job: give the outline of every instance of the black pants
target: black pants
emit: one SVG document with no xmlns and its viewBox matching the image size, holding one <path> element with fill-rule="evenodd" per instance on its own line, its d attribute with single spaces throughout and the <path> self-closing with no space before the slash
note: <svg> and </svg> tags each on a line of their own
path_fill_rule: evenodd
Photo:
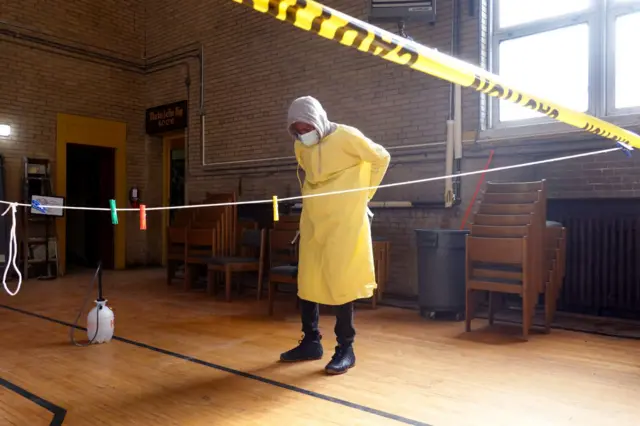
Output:
<svg viewBox="0 0 640 426">
<path fill-rule="evenodd" d="M 356 332 L 353 323 L 353 317 L 354 305 L 352 302 L 343 305 L 335 306 L 334 310 L 336 317 L 335 332 L 339 346 L 348 346 L 352 344 L 354 340 Z M 306 338 L 317 338 L 320 336 L 319 325 L 319 304 L 307 301 L 301 299 L 301 306 L 302 330 Z"/>
</svg>

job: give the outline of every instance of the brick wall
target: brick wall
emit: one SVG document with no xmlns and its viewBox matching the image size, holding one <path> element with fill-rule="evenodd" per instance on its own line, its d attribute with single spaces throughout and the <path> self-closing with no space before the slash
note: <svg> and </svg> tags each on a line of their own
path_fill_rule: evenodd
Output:
<svg viewBox="0 0 640 426">
<path fill-rule="evenodd" d="M 21 169 L 23 155 L 55 160 L 56 132 L 56 114 L 67 113 L 127 122 L 127 184 L 146 188 L 147 176 L 145 157 L 148 147 L 143 135 L 143 75 L 87 61 L 81 56 L 74 58 L 56 53 L 46 53 L 42 45 L 16 44 L 12 38 L 2 36 L 0 40 L 0 122 L 12 124 L 13 133 L 10 139 L 0 141 L 0 152 L 4 155 L 7 167 L 6 182 L 7 198 L 16 200 L 21 196 Z M 140 57 L 144 47 L 143 6 L 141 1 L 119 0 L 101 0 L 99 7 L 92 0 L 80 0 L 55 2 L 28 0 L 3 0 L 0 6 L 0 21 L 23 27 L 18 30 L 77 46 L 79 41 L 102 49 L 111 49 L 110 55 Z M 145 235 L 137 230 L 137 218 L 132 216 L 128 222 L 127 263 L 147 262 L 147 245 Z"/>
<path fill-rule="evenodd" d="M 606 154 L 542 165 L 536 169 L 536 177 L 547 179 L 549 186 L 549 196 L 555 198 L 640 198 L 640 160 L 636 154 L 630 159 L 620 152 L 614 152 Z M 600 143 L 602 148 L 608 148 L 612 145 L 608 142 Z"/>
<path fill-rule="evenodd" d="M 170 1 L 155 1 L 147 14 L 147 49 L 151 56 L 199 40 L 205 47 L 205 94 L 206 123 L 205 164 L 292 155 L 291 141 L 285 130 L 286 108 L 296 96 L 311 94 L 321 100 L 333 120 L 358 127 L 374 140 L 388 147 L 444 141 L 448 106 L 449 86 L 441 81 L 397 66 L 317 37 L 233 2 L 218 0 L 207 4 L 194 0 L 185 0 L 178 8 Z M 417 293 L 415 228 L 457 228 L 475 190 L 477 175 L 462 180 L 462 204 L 451 210 L 432 208 L 377 211 L 373 227 L 375 234 L 389 238 L 392 243 L 390 292 L 410 295 Z M 207 191 L 239 191 L 242 200 L 268 198 L 273 194 L 294 195 L 299 192 L 294 168 L 288 167 L 236 171 L 202 166 L 202 149 L 198 139 L 199 118 L 195 114 L 190 117 L 193 131 L 189 142 L 189 191 L 192 202 L 201 199 Z M 599 163 L 602 159 L 591 158 L 490 174 L 488 180 L 521 180 L 548 179 L 552 197 L 576 196 L 602 189 L 601 194 L 624 196 L 633 194 L 622 189 L 637 188 L 631 175 L 620 176 L 621 170 L 614 172 L 613 167 L 628 168 L 632 163 L 618 163 L 621 154 L 613 154 L 609 163 Z M 607 142 L 562 145 L 532 141 L 505 141 L 501 143 L 468 145 L 465 149 L 463 171 L 483 169 L 491 148 L 496 151 L 492 166 L 511 165 L 609 146 Z M 392 151 L 393 162 L 385 181 L 394 182 L 444 174 L 444 156 L 442 147 L 435 146 L 424 150 L 417 156 L 402 156 L 400 151 Z M 405 29 L 415 40 L 445 52 L 450 50 L 452 2 L 438 2 L 438 22 L 434 25 L 410 25 Z M 486 46 L 487 38 L 478 39 L 480 22 L 488 20 L 486 4 L 479 8 L 475 18 L 469 16 L 467 2 L 462 2 L 461 59 L 477 64 L 486 62 L 486 56 L 480 56 L 480 45 Z M 147 80 L 149 105 L 185 98 L 181 71 L 174 70 Z M 442 201 L 444 183 L 440 181 L 427 184 L 401 187 L 379 191 L 375 200 Z M 475 93 L 463 90 L 463 131 L 477 131 L 482 103 Z M 357 18 L 366 18 L 367 2 L 363 0 L 332 0 L 324 3 Z M 192 86 L 191 111 L 197 111 L 197 93 Z M 595 164 L 606 164 L 604 172 Z M 395 27 L 384 28 L 396 32 Z"/>
<path fill-rule="evenodd" d="M 127 121 L 129 125 L 128 184 L 138 184 L 150 206 L 161 204 L 162 146 L 160 138 L 143 135 L 143 108 L 189 98 L 191 111 L 188 138 L 188 192 L 191 203 L 201 200 L 206 192 L 235 190 L 243 200 L 299 194 L 295 170 L 289 163 L 274 168 L 270 161 L 240 171 L 240 165 L 210 166 L 214 163 L 292 155 L 292 143 L 285 130 L 286 109 L 293 98 L 309 94 L 321 99 L 332 120 L 355 126 L 386 147 L 443 142 L 448 111 L 449 86 L 445 83 L 317 37 L 228 0 L 136 1 L 118 0 L 104 1 L 98 9 L 89 1 L 67 1 L 55 6 L 40 2 L 11 0 L 0 12 L 0 20 L 36 26 L 49 34 L 85 42 L 120 55 L 154 57 L 194 43 L 203 44 L 205 63 L 204 83 L 206 122 L 204 164 L 200 137 L 198 60 L 189 57 L 179 66 L 141 76 L 0 41 L 0 58 L 11 76 L 0 80 L 0 119 L 9 120 L 20 131 L 4 150 L 13 171 L 24 153 L 52 156 L 55 144 L 55 112 L 66 112 Z M 527 180 L 547 178 L 554 197 L 617 196 L 640 196 L 636 158 L 629 161 L 619 153 L 492 174 L 489 180 Z M 474 191 L 477 176 L 462 179 L 462 204 L 454 209 L 377 210 L 373 232 L 392 241 L 391 292 L 409 295 L 416 294 L 415 228 L 457 227 Z M 609 146 L 609 142 L 550 140 L 545 141 L 509 141 L 466 145 L 463 172 L 483 168 L 490 149 L 495 149 L 494 166 L 515 164 Z M 385 182 L 393 182 L 440 175 L 444 172 L 443 145 L 433 145 L 417 152 L 392 150 L 393 163 Z M 127 256 L 129 263 L 156 262 L 160 259 L 160 215 L 149 214 L 149 232 L 141 235 L 132 219 Z M 451 33 L 451 2 L 438 2 L 438 20 L 435 26 L 412 24 L 405 28 L 410 36 L 427 45 L 448 53 Z M 440 181 L 379 191 L 376 200 L 442 201 L 444 184 Z M 480 55 L 479 18 L 470 17 L 463 1 L 461 58 L 476 64 L 487 60 Z M 477 131 L 481 103 L 475 92 L 463 91 L 464 132 Z M 366 0 L 329 0 L 326 4 L 358 18 L 366 18 Z M 481 8 L 476 15 L 486 19 L 486 8 Z M 184 84 L 189 75 L 190 88 Z M 18 186 L 10 181 L 8 189 Z"/>
<path fill-rule="evenodd" d="M 296 96 L 313 95 L 322 101 L 332 120 L 356 126 L 374 140 L 388 147 L 443 142 L 445 137 L 445 123 L 448 113 L 449 86 L 442 81 L 420 74 L 317 37 L 233 2 L 220 0 L 205 3 L 195 0 L 184 0 L 178 8 L 173 1 L 155 1 L 147 14 L 147 53 L 153 55 L 197 41 L 204 43 L 205 52 L 206 164 L 258 158 L 292 156 L 292 142 L 286 132 L 286 109 Z M 268 169 L 257 167 L 249 172 L 222 171 L 214 166 L 202 167 L 201 147 L 198 138 L 199 119 L 192 114 L 191 121 L 193 131 L 189 143 L 189 194 L 192 201 L 200 200 L 206 192 L 242 189 L 241 199 L 265 198 L 277 193 L 283 196 L 299 194 L 295 168 Z M 456 211 L 443 214 L 442 210 L 419 209 L 409 210 L 377 211 L 373 233 L 389 238 L 393 246 L 390 290 L 397 293 L 415 294 L 415 255 L 414 228 L 449 226 Z M 425 150 L 418 156 L 403 156 L 392 150 L 394 161 L 386 179 L 390 182 L 444 174 L 442 145 Z M 436 25 L 407 25 L 406 32 L 415 39 L 442 51 L 449 51 L 452 15 L 449 2 L 440 2 Z M 172 70 L 147 79 L 148 106 L 184 98 L 183 70 Z M 378 191 L 377 200 L 437 201 L 443 200 L 443 182 Z M 477 24 L 465 11 L 462 29 L 462 58 L 478 63 Z M 335 1 L 325 3 L 357 18 L 366 18 L 367 2 L 363 0 Z M 464 92 L 465 130 L 474 130 L 477 123 L 478 99 L 473 93 Z M 197 111 L 197 90 L 192 86 L 191 111 Z M 197 61 L 192 61 L 192 81 L 197 84 Z M 397 32 L 392 25 L 386 29 Z"/>
</svg>

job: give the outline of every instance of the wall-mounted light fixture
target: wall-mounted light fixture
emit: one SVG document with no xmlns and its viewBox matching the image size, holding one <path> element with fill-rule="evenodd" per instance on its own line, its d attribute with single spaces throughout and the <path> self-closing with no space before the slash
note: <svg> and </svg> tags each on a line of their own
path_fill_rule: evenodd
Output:
<svg viewBox="0 0 640 426">
<path fill-rule="evenodd" d="M 0 137 L 7 137 L 11 135 L 11 127 L 10 125 L 0 124 Z"/>
</svg>

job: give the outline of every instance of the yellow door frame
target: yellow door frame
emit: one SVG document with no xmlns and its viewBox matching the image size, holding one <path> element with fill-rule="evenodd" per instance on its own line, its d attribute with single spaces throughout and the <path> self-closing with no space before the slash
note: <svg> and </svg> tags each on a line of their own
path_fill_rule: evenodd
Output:
<svg viewBox="0 0 640 426">
<path fill-rule="evenodd" d="M 55 181 L 56 195 L 66 197 L 67 191 L 66 179 L 67 175 L 67 144 L 73 143 L 111 148 L 115 148 L 115 195 L 117 207 L 126 207 L 127 203 L 126 168 L 126 123 L 59 113 L 57 117 L 56 170 L 56 177 Z M 109 222 L 105 222 L 103 226 L 115 226 L 114 239 L 114 269 L 124 269 L 126 257 L 126 215 L 118 214 L 118 225 L 113 225 Z M 66 271 L 66 215 L 56 220 L 56 226 L 58 241 L 58 255 L 60 268 L 63 275 Z"/>
<path fill-rule="evenodd" d="M 170 198 L 170 173 L 171 151 L 174 141 L 182 139 L 184 149 L 186 150 L 185 135 L 183 131 L 179 133 L 171 133 L 163 136 L 163 165 L 162 188 L 162 206 L 168 206 Z M 167 230 L 169 222 L 169 210 L 162 210 L 162 265 L 166 267 L 167 259 Z M 187 165 L 185 163 L 185 173 L 187 173 L 186 169 Z"/>
</svg>

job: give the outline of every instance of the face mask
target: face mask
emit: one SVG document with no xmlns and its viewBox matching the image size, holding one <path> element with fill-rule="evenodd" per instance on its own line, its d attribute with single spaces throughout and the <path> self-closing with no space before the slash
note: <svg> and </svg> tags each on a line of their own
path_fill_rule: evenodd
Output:
<svg viewBox="0 0 640 426">
<path fill-rule="evenodd" d="M 315 144 L 319 141 L 319 137 L 318 132 L 314 130 L 314 131 L 309 132 L 301 135 L 298 135 L 298 140 L 306 146 L 311 146 Z"/>
</svg>

